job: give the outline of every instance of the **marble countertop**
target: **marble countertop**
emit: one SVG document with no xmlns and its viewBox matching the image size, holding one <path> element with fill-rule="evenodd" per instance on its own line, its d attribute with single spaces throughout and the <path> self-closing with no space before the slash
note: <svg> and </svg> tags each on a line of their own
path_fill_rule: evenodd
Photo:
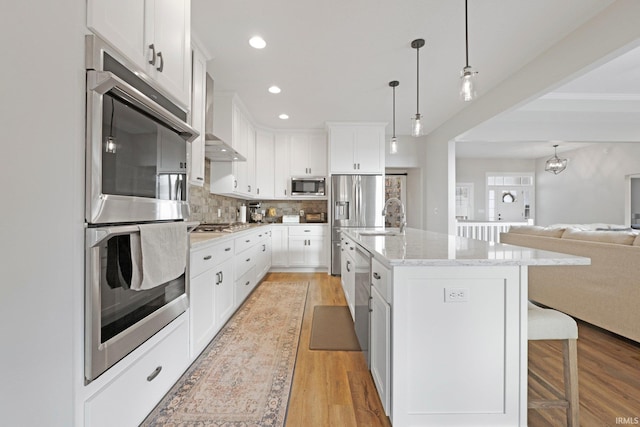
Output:
<svg viewBox="0 0 640 427">
<path fill-rule="evenodd" d="M 376 229 L 343 229 L 344 234 L 359 244 L 381 262 L 388 266 L 498 266 L 531 265 L 546 266 L 569 265 L 590 265 L 589 258 L 505 244 L 493 243 L 427 231 L 417 229 L 407 228 L 404 234 L 390 235 L 370 235 Z"/>
<path fill-rule="evenodd" d="M 189 237 L 191 249 L 195 249 L 205 246 L 209 244 L 222 242 L 235 239 L 236 238 L 255 231 L 258 228 L 270 225 L 266 223 L 251 223 L 249 227 L 240 231 L 230 232 L 200 232 L 194 231 L 190 233 Z"/>
</svg>

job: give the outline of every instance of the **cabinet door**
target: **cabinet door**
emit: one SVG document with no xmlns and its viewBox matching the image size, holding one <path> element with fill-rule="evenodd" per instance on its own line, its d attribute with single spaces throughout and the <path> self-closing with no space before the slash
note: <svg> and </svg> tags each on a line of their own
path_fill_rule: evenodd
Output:
<svg viewBox="0 0 640 427">
<path fill-rule="evenodd" d="M 370 334 L 371 340 L 370 344 L 371 372 L 375 384 L 386 415 L 389 415 L 390 403 L 390 345 L 391 341 L 390 330 L 391 312 L 390 305 L 387 304 L 376 288 L 371 287 L 371 329 Z"/>
<path fill-rule="evenodd" d="M 308 160 L 309 174 L 313 176 L 327 176 L 327 138 L 326 134 L 310 134 L 308 142 Z"/>
<path fill-rule="evenodd" d="M 322 267 L 326 266 L 327 253 L 325 245 L 325 239 L 321 236 L 314 237 L 310 237 L 306 246 L 305 255 L 305 265 L 311 267 Z"/>
<path fill-rule="evenodd" d="M 215 285 L 214 302 L 216 317 L 217 330 L 219 330 L 235 311 L 234 294 L 234 287 L 233 264 L 232 259 L 219 265 L 215 270 L 220 279 L 219 283 Z"/>
<path fill-rule="evenodd" d="M 292 134 L 290 137 L 289 152 L 290 150 L 290 174 L 297 177 L 301 176 L 310 175 L 309 170 L 309 164 L 308 162 L 309 154 L 308 150 L 309 136 L 305 134 Z"/>
<path fill-rule="evenodd" d="M 147 14 L 148 18 L 145 23 L 146 44 L 154 44 L 156 55 L 156 65 L 148 64 L 153 69 L 150 74 L 167 90 L 172 94 L 187 108 L 190 104 L 191 55 L 190 40 L 190 0 L 153 0 L 147 2 Z"/>
<path fill-rule="evenodd" d="M 205 170 L 204 149 L 205 96 L 206 78 L 206 61 L 200 50 L 194 49 L 192 61 L 192 93 L 191 124 L 200 134 L 197 139 L 189 144 L 190 149 L 189 166 L 189 180 L 190 184 L 203 187 Z"/>
<path fill-rule="evenodd" d="M 345 261 L 341 266 L 341 274 L 343 278 L 345 291 L 345 297 L 353 319 L 355 320 L 355 263 L 352 257 L 348 253 L 346 248 L 345 251 Z"/>
<path fill-rule="evenodd" d="M 289 155 L 290 155 L 289 148 L 290 137 L 288 135 L 280 134 L 276 134 L 274 141 L 274 199 L 285 199 L 289 197 L 290 191 L 290 176 L 291 178 Z"/>
<path fill-rule="evenodd" d="M 213 337 L 216 331 L 216 316 L 214 304 L 214 292 L 216 285 L 216 269 L 210 269 L 191 279 L 190 284 L 189 298 L 190 302 L 191 348 L 191 356 L 196 357 Z"/>
<path fill-rule="evenodd" d="M 87 5 L 87 27 L 108 42 L 142 69 L 145 69 L 147 65 L 145 55 L 147 51 L 144 45 L 145 11 L 145 0 L 88 0 Z"/>
<path fill-rule="evenodd" d="M 305 236 L 289 236 L 289 252 L 288 250 L 289 265 L 299 267 L 303 266 L 307 266 L 307 243 L 309 240 L 309 238 Z"/>
<path fill-rule="evenodd" d="M 255 184 L 256 188 L 255 195 L 262 199 L 274 199 L 275 166 L 274 162 L 275 158 L 274 150 L 275 146 L 273 133 L 258 130 L 256 133 L 255 151 L 256 175 Z"/>
<path fill-rule="evenodd" d="M 247 153 L 246 155 L 247 159 L 246 163 L 247 173 L 247 194 L 252 197 L 256 197 L 256 144 L 256 135 L 254 126 L 247 120 Z"/>
<path fill-rule="evenodd" d="M 384 141 L 384 126 L 376 125 L 378 126 L 359 126 L 357 129 L 355 148 L 354 152 L 355 156 L 356 170 L 360 173 L 371 173 L 384 174 L 384 152 L 385 148 Z"/>
<path fill-rule="evenodd" d="M 287 267 L 288 265 L 289 244 L 288 237 L 288 226 L 273 226 L 271 231 L 272 235 L 272 266 L 281 267 Z"/>
<path fill-rule="evenodd" d="M 329 133 L 330 155 L 330 169 L 331 173 L 344 173 L 353 174 L 357 173 L 354 157 L 355 143 L 356 134 L 353 127 L 332 127 Z"/>
</svg>

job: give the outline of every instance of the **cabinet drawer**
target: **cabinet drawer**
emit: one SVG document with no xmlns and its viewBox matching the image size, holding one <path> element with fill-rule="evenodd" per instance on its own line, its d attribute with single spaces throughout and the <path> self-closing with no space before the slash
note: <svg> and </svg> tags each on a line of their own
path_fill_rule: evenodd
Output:
<svg viewBox="0 0 640 427">
<path fill-rule="evenodd" d="M 238 254 L 250 248 L 256 244 L 260 238 L 264 238 L 264 231 L 259 231 L 261 232 L 256 232 L 248 233 L 241 237 L 235 238 L 235 253 Z"/>
<path fill-rule="evenodd" d="M 190 277 L 194 277 L 228 259 L 233 255 L 234 241 L 228 241 L 226 242 L 191 251 L 190 258 Z"/>
<path fill-rule="evenodd" d="M 240 305 L 253 289 L 255 287 L 256 283 L 255 267 L 252 266 L 246 273 L 238 278 L 235 282 L 235 304 L 238 308 Z"/>
<path fill-rule="evenodd" d="M 391 271 L 382 265 L 376 258 L 372 259 L 371 272 L 371 283 L 378 291 L 387 303 L 391 303 L 392 294 L 391 283 Z"/>
<path fill-rule="evenodd" d="M 139 425 L 176 381 L 188 366 L 189 362 L 189 335 L 187 318 L 183 315 L 180 325 L 154 347 L 142 356 L 120 375 L 108 384 L 85 403 L 85 425 L 93 427 L 106 427 L 132 425 Z"/>
<path fill-rule="evenodd" d="M 259 242 L 271 237 L 271 230 L 267 229 L 267 227 L 264 228 L 266 229 L 256 232 L 256 241 Z"/>
<path fill-rule="evenodd" d="M 234 277 L 238 278 L 245 274 L 250 268 L 256 264 L 256 250 L 247 250 L 240 254 L 236 255 L 234 261 L 235 275 Z"/>
<path fill-rule="evenodd" d="M 301 225 L 297 226 L 289 226 L 289 236 L 323 236 L 326 232 L 326 226 L 314 225 Z"/>
</svg>

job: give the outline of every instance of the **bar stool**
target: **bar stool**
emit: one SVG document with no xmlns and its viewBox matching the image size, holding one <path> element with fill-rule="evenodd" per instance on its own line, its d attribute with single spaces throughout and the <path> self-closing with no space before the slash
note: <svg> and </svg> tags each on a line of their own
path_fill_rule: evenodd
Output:
<svg viewBox="0 0 640 427">
<path fill-rule="evenodd" d="M 564 397 L 548 382 L 529 369 L 529 374 L 560 399 L 556 400 L 529 400 L 528 408 L 541 409 L 562 407 L 566 408 L 567 418 L 567 426 L 572 427 L 579 427 L 578 369 L 577 364 L 577 347 L 578 331 L 576 321 L 568 315 L 552 309 L 545 309 L 529 302 L 528 307 L 528 340 L 563 340 Z"/>
</svg>

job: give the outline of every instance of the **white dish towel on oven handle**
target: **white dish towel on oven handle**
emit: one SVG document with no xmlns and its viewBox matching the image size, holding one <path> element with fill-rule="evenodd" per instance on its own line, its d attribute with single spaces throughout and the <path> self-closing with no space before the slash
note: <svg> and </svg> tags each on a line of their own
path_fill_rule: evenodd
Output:
<svg viewBox="0 0 640 427">
<path fill-rule="evenodd" d="M 188 244 L 187 224 L 180 222 L 175 223 L 151 224 L 139 224 L 140 233 L 131 233 L 132 276 L 130 289 L 139 291 L 153 288 L 177 278 L 185 272 Z"/>
</svg>

